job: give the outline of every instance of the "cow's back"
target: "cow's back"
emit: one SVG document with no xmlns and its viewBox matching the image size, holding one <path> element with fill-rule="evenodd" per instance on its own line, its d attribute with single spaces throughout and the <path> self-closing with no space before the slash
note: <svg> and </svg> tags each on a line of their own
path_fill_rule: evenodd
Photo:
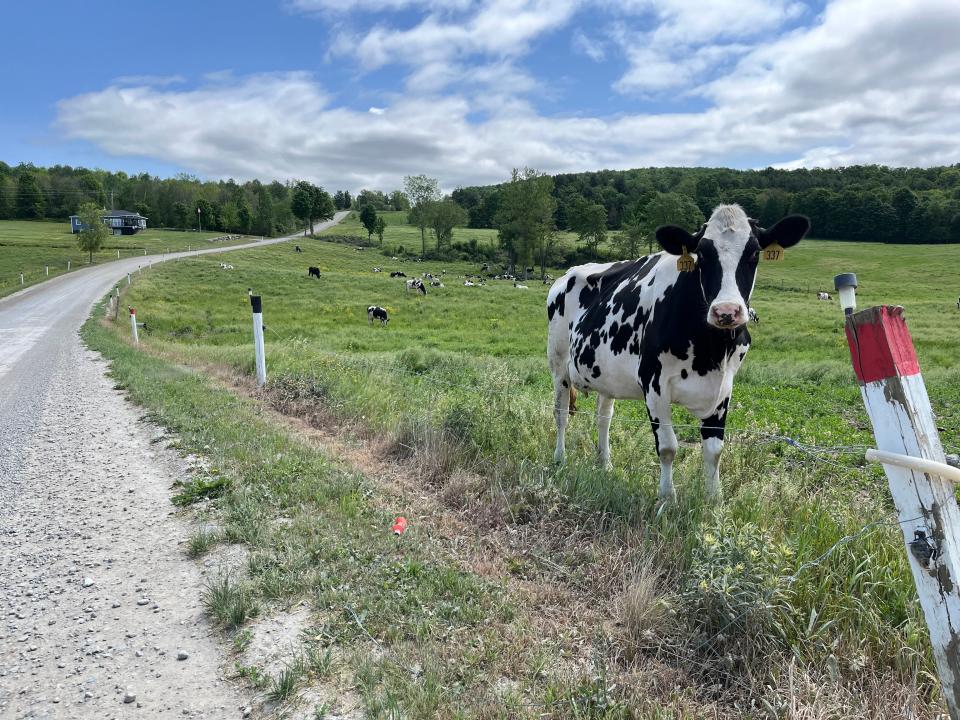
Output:
<svg viewBox="0 0 960 720">
<path fill-rule="evenodd" d="M 548 295 L 548 358 L 553 375 L 571 380 L 575 387 L 594 389 L 616 397 L 642 397 L 638 376 L 644 333 L 657 301 L 677 278 L 675 260 L 660 253 L 634 260 L 603 264 L 591 263 L 572 268 L 554 283 Z"/>
</svg>

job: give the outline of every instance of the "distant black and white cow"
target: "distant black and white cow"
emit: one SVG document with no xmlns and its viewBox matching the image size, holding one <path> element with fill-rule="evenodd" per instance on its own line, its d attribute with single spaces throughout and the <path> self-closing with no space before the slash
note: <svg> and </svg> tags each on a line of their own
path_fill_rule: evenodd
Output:
<svg viewBox="0 0 960 720">
<path fill-rule="evenodd" d="M 632 261 L 585 265 L 573 268 L 555 282 L 548 295 L 548 360 L 554 382 L 557 431 L 556 462 L 565 458 L 565 432 L 568 416 L 575 408 L 576 390 L 596 390 L 600 462 L 610 468 L 609 431 L 615 399 L 644 399 L 648 411 L 661 464 L 659 496 L 665 503 L 676 499 L 671 472 L 678 445 L 671 421 L 671 403 L 681 404 L 700 420 L 707 497 L 720 498 L 719 467 L 727 411 L 735 376 L 749 348 L 750 336 L 745 326 L 761 249 L 775 242 L 786 249 L 800 241 L 809 229 L 809 221 L 803 216 L 787 216 L 767 231 L 757 226 L 738 205 L 720 205 L 695 236 L 676 226 L 662 226 L 655 232 L 664 251 Z M 691 272 L 679 272 L 677 260 L 685 248 L 696 265 Z"/>
<path fill-rule="evenodd" d="M 409 291 L 414 290 L 412 291 L 418 292 L 422 295 L 426 296 L 427 291 L 425 286 L 421 279 L 417 278 L 413 278 L 406 281 L 406 290 Z"/>
<path fill-rule="evenodd" d="M 386 326 L 389 320 L 387 311 L 385 308 L 378 306 L 369 306 L 367 312 L 369 324 L 372 325 L 375 320 L 379 320 L 382 326 Z"/>
<path fill-rule="evenodd" d="M 300 253 L 302 253 L 302 250 L 300 246 L 296 244 L 295 248 L 295 252 Z"/>
<path fill-rule="evenodd" d="M 817 296 L 818 300 L 825 301 L 829 301 L 832 299 L 831 298 L 830 294 L 826 292 L 821 291 L 817 293 Z"/>
<path fill-rule="evenodd" d="M 308 277 L 316 277 L 318 280 L 321 276 L 320 271 L 318 267 L 310 266 L 308 269 Z"/>
<path fill-rule="evenodd" d="M 760 320 L 758 313 L 751 307 L 748 307 L 748 312 L 749 320 L 755 324 L 759 324 Z"/>
<path fill-rule="evenodd" d="M 401 271 L 394 271 L 390 273 L 390 277 L 393 278 L 402 277 L 406 277 L 405 273 Z"/>
<path fill-rule="evenodd" d="M 380 273 L 382 272 L 382 268 L 378 267 L 374 267 L 373 270 L 374 273 Z"/>
</svg>

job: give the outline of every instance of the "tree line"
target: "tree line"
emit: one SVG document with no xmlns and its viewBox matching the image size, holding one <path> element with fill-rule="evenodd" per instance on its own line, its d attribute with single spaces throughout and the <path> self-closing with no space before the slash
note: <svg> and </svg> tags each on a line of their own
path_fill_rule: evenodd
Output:
<svg viewBox="0 0 960 720">
<path fill-rule="evenodd" d="M 301 227 L 311 232 L 313 223 L 332 217 L 334 211 L 356 207 L 358 202 L 375 204 L 378 209 L 407 209 L 405 197 L 399 189 L 389 196 L 379 191 L 362 190 L 355 198 L 347 190 L 338 190 L 332 195 L 322 188 L 304 181 L 203 181 L 191 175 L 181 174 L 171 178 L 160 178 L 146 173 L 130 174 L 62 165 L 39 167 L 29 164 L 12 166 L 0 161 L 0 219 L 41 219 L 65 221 L 85 203 L 92 203 L 101 208 L 135 211 L 148 218 L 149 226 L 183 229 L 199 229 L 270 236 L 289 233 Z"/>
<path fill-rule="evenodd" d="M 902 243 L 960 243 L 960 165 L 927 168 L 892 168 L 881 166 L 854 166 L 834 169 L 760 170 L 736 170 L 721 168 L 646 168 L 620 171 L 608 170 L 551 176 L 555 228 L 577 233 L 587 244 L 596 247 L 610 231 L 635 232 L 658 221 L 664 209 L 684 210 L 670 222 L 707 217 L 719 203 L 739 203 L 749 215 L 767 226 L 789 212 L 810 216 L 813 238 Z M 451 196 L 468 214 L 468 227 L 495 228 L 502 201 L 509 196 L 508 184 L 459 188 Z"/>
</svg>

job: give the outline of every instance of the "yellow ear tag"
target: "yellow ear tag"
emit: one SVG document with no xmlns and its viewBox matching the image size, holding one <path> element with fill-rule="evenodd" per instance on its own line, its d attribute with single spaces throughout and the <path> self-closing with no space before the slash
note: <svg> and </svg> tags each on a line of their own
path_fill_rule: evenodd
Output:
<svg viewBox="0 0 960 720">
<path fill-rule="evenodd" d="M 776 243 L 772 243 L 763 249 L 763 259 L 766 261 L 771 261 L 778 262 L 784 260 L 785 255 L 785 251 L 783 247 Z"/>
<path fill-rule="evenodd" d="M 677 263 L 677 268 L 678 272 L 692 272 L 695 268 L 695 260 L 684 246 L 681 257 L 678 258 Z"/>
</svg>

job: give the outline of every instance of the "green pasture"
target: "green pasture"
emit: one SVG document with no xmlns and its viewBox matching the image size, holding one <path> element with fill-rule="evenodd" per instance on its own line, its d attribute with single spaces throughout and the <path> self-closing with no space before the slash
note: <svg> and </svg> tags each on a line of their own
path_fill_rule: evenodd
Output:
<svg viewBox="0 0 960 720">
<path fill-rule="evenodd" d="M 20 272 L 24 275 L 24 287 L 67 272 L 68 259 L 72 270 L 88 265 L 89 255 L 77 248 L 77 236 L 71 233 L 69 222 L 26 221 L 0 221 L 0 297 L 21 289 Z M 147 229 L 135 235 L 108 236 L 101 251 L 94 253 L 94 263 L 101 263 L 117 259 L 118 249 L 122 258 L 151 254 L 234 244 L 241 241 L 223 241 L 212 244 L 211 239 L 227 235 L 227 233 L 211 232 L 202 233 L 152 229 Z M 49 266 L 49 275 L 44 268 Z"/>
<path fill-rule="evenodd" d="M 234 271 L 222 272 L 215 258 L 197 258 L 151 271 L 126 292 L 150 328 L 140 346 L 150 353 L 188 367 L 222 366 L 251 375 L 253 359 L 247 287 L 263 297 L 270 402 L 287 413 L 317 408 L 395 439 L 418 458 L 427 484 L 455 504 L 487 503 L 516 529 L 559 521 L 587 528 L 592 543 L 609 543 L 652 567 L 655 601 L 670 609 L 651 629 L 658 642 L 640 642 L 642 653 L 690 669 L 695 682 L 718 682 L 735 697 L 746 676 L 758 693 L 776 692 L 791 657 L 808 673 L 855 695 L 892 687 L 931 703 L 936 697 L 926 636 L 896 523 L 876 528 L 815 564 L 806 564 L 872 521 L 894 519 L 883 473 L 861 459 L 872 437 L 850 366 L 838 302 L 817 301 L 816 290 L 833 292 L 832 277 L 839 272 L 857 272 L 860 305 L 903 304 L 948 450 L 959 445 L 960 372 L 957 367 L 960 247 L 883 245 L 805 240 L 777 264 L 761 264 L 752 304 L 762 321 L 751 329 L 753 345 L 737 380 L 721 474 L 725 499 L 717 508 L 703 503 L 697 430 L 690 417 L 674 409 L 682 446 L 675 470 L 680 505 L 657 516 L 658 461 L 641 403 L 618 402 L 611 432 L 614 472 L 596 470 L 591 396 L 570 423 L 567 467 L 552 467 L 553 430 L 551 384 L 545 360 L 547 286 L 532 281 L 521 291 L 505 281 L 467 289 L 457 276 L 478 271 L 476 263 L 394 261 L 378 250 L 301 238 L 302 255 L 289 243 L 231 254 Z M 596 651 L 608 673 L 627 673 L 638 646 L 628 633 L 597 627 Z M 601 557 L 585 558 L 576 543 L 550 557 L 568 582 L 587 584 Z M 445 288 L 429 288 L 426 298 L 405 291 L 403 279 L 390 279 L 391 271 L 444 273 Z M 418 229 L 392 222 L 386 234 L 388 247 L 420 241 Z M 459 468 L 485 479 L 456 493 L 446 485 Z M 390 313 L 389 327 L 367 324 L 368 305 L 383 305 Z M 825 449 L 809 453 L 783 441 L 784 436 Z M 309 264 L 321 268 L 320 280 L 307 277 Z M 127 328 L 118 324 L 112 337 L 124 339 Z M 538 688 L 540 701 L 559 692 Z M 889 716 L 870 704 L 872 717 Z M 349 224 L 330 233 L 351 233 Z"/>
</svg>

